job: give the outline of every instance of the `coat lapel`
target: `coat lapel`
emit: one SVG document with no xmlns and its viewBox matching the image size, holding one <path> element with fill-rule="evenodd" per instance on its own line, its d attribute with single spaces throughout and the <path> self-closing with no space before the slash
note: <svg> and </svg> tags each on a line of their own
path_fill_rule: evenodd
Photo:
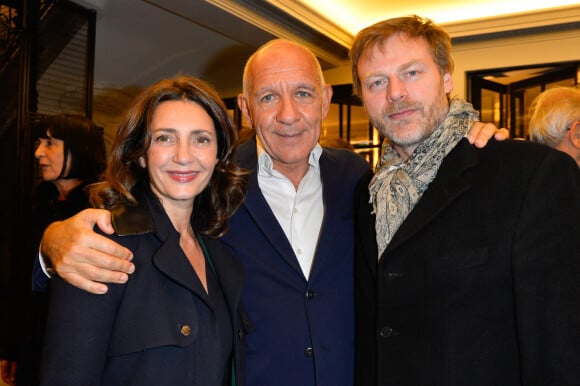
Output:
<svg viewBox="0 0 580 386">
<path fill-rule="evenodd" d="M 478 161 L 476 151 L 470 143 L 464 138 L 445 158 L 435 178 L 427 190 L 397 231 L 384 253 L 387 253 L 406 241 L 428 224 L 441 212 L 460 196 L 470 188 L 469 182 L 463 177 L 463 173 L 468 169 L 477 165 Z"/>
<path fill-rule="evenodd" d="M 257 226 L 263 235 L 282 258 L 299 273 L 303 274 L 290 244 L 271 209 L 259 188 L 257 175 L 258 171 L 256 145 L 255 137 L 241 146 L 238 156 L 238 161 L 241 166 L 251 171 L 248 181 L 246 197 L 243 204 L 246 210 L 247 214 Z"/>
<path fill-rule="evenodd" d="M 357 221 L 358 228 L 357 237 L 359 238 L 358 243 L 358 248 L 362 250 L 362 255 L 367 257 L 365 262 L 368 266 L 368 270 L 376 280 L 378 256 L 378 248 L 376 240 L 376 236 L 375 223 L 376 217 L 373 213 L 373 207 L 369 202 L 370 196 L 368 187 L 374 173 L 371 171 L 360 180 L 355 196 L 358 201 L 355 206 L 355 221 Z"/>
<path fill-rule="evenodd" d="M 205 294 L 202 288 L 198 278 L 193 268 L 179 247 L 179 239 L 176 237 L 168 237 L 162 244 L 153 256 L 153 263 L 160 271 L 173 280 L 203 298 Z"/>
<path fill-rule="evenodd" d="M 155 232 L 161 244 L 152 257 L 153 264 L 164 274 L 182 286 L 190 290 L 204 301 L 207 301 L 207 296 L 196 273 L 180 247 L 179 242 L 179 235 L 158 202 L 150 197 L 148 197 L 148 205 L 155 224 Z"/>
<path fill-rule="evenodd" d="M 334 240 L 339 232 L 340 225 L 338 216 L 343 215 L 344 212 L 339 210 L 329 210 L 326 208 L 336 208 L 340 207 L 339 198 L 342 193 L 335 191 L 341 189 L 342 175 L 330 170 L 336 163 L 331 161 L 332 154 L 323 148 L 323 151 L 320 157 L 320 174 L 322 182 L 322 191 L 324 210 L 315 257 L 312 266 L 310 277 L 315 277 L 320 267 L 325 267 L 324 259 L 329 255 L 323 251 L 329 246 L 333 246 Z"/>
<path fill-rule="evenodd" d="M 231 312 L 234 312 L 240 301 L 241 292 L 244 282 L 244 272 L 240 261 L 234 258 L 224 245 L 217 239 L 212 239 L 203 237 L 203 241 L 206 246 L 214 267 L 219 282 Z"/>
</svg>

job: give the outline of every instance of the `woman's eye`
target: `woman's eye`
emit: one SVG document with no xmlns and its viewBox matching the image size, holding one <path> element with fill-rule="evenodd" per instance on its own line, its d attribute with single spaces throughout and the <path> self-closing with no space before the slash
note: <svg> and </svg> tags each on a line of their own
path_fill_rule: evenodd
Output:
<svg viewBox="0 0 580 386">
<path fill-rule="evenodd" d="M 196 138 L 196 143 L 205 144 L 210 142 L 210 138 L 203 136 L 201 136 Z"/>
<path fill-rule="evenodd" d="M 171 141 L 171 137 L 168 135 L 159 135 L 155 137 L 155 142 L 167 142 Z"/>
</svg>

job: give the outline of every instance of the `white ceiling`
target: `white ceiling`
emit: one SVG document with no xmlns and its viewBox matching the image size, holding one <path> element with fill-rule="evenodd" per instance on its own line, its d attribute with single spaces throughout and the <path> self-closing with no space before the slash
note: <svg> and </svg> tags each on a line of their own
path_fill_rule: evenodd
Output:
<svg viewBox="0 0 580 386">
<path fill-rule="evenodd" d="M 379 0 L 144 0 L 72 0 L 97 12 L 97 24 L 94 83 L 96 96 L 103 93 L 134 94 L 134 89 L 148 85 L 160 79 L 182 73 L 197 75 L 211 82 L 224 97 L 235 96 L 241 88 L 241 73 L 246 59 L 261 43 L 276 37 L 303 40 L 311 46 L 326 69 L 345 62 L 348 48 L 356 31 L 361 27 L 382 19 L 414 13 L 431 18 L 443 24 L 462 16 L 469 20 L 492 13 L 497 16 L 523 12 L 515 6 L 525 6 L 537 9 L 546 8 L 547 0 L 416 0 L 412 2 Z M 568 0 L 549 0 L 550 7 L 572 4 L 577 8 L 580 2 Z M 494 18 L 489 17 L 471 25 L 468 33 L 477 33 L 473 26 L 485 25 Z"/>
<path fill-rule="evenodd" d="M 578 0 L 416 0 L 412 1 L 358 0 L 297 0 L 296 2 L 301 3 L 322 15 L 326 15 L 337 24 L 350 33 L 354 35 L 361 29 L 378 21 L 393 17 L 415 14 L 429 18 L 439 24 L 471 20 L 530 12 L 557 7 L 580 4 Z M 266 0 L 270 2 L 293 3 L 286 0 Z"/>
</svg>

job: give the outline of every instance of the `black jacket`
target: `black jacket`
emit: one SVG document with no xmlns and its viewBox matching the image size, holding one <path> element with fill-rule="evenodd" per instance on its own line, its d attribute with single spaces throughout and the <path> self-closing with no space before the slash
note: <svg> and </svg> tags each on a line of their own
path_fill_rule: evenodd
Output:
<svg viewBox="0 0 580 386">
<path fill-rule="evenodd" d="M 363 184 L 358 202 L 357 255 L 355 266 L 356 338 L 357 386 L 411 385 L 448 386 L 570 385 L 579 383 L 580 358 L 580 172 L 571 157 L 546 147 L 519 141 L 491 142 L 483 149 L 476 149 L 463 140 L 444 160 L 435 179 L 398 230 L 378 263 L 373 216 L 368 201 L 367 179 Z"/>
<path fill-rule="evenodd" d="M 75 288 L 60 279 L 51 280 L 51 301 L 42 371 L 43 385 L 191 385 L 196 375 L 191 372 L 198 357 L 200 340 L 207 344 L 201 349 L 209 354 L 221 349 L 218 342 L 206 342 L 194 302 L 200 302 L 205 294 L 193 269 L 179 248 L 178 235 L 160 205 L 150 196 L 145 206 L 129 209 L 113 219 L 118 232 L 121 228 L 124 235 L 117 234 L 111 238 L 133 251 L 136 270 L 126 285 L 110 285 L 107 295 L 94 295 Z M 214 268 L 230 314 L 236 356 L 237 386 L 243 385 L 243 360 L 241 349 L 245 335 L 242 326 L 243 311 L 239 300 L 244 280 L 242 267 L 218 241 L 204 237 L 201 241 L 207 248 L 211 259 L 206 269 Z M 228 361 L 225 382 L 210 386 L 221 386 L 230 383 L 230 366 Z M 216 368 L 222 368 L 225 363 L 217 363 Z"/>
</svg>

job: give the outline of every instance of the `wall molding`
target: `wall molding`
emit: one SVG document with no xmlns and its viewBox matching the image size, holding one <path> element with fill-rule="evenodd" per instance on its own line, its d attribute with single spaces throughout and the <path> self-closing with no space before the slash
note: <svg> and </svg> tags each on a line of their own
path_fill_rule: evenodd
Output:
<svg viewBox="0 0 580 386">
<path fill-rule="evenodd" d="M 540 29 L 545 30 L 548 26 L 574 25 L 580 22 L 580 5 L 561 7 L 545 10 L 508 15 L 461 22 L 441 24 L 452 38 L 459 38 L 478 35 L 486 35 L 510 31 L 523 30 L 531 31 Z"/>
<path fill-rule="evenodd" d="M 339 45 L 348 49 L 352 44 L 354 36 L 324 16 L 319 14 L 299 1 L 275 0 L 207 0 L 208 2 L 233 14 L 249 23 L 266 30 L 277 36 L 295 39 L 307 44 L 309 40 L 303 38 L 305 28 L 317 32 Z M 580 4 L 530 12 L 525 12 L 502 16 L 484 18 L 452 23 L 440 23 L 453 39 L 481 36 L 488 37 L 492 34 L 520 31 L 524 33 L 545 32 L 548 27 L 565 28 L 576 28 L 580 20 Z M 341 64 L 336 62 L 337 56 L 319 49 L 314 51 L 333 64 Z M 343 55 L 338 55 L 338 59 L 344 59 Z"/>
<path fill-rule="evenodd" d="M 239 18 L 252 25 L 280 38 L 289 39 L 300 43 L 311 49 L 321 61 L 323 68 L 332 67 L 344 64 L 348 59 L 348 51 L 352 37 L 348 42 L 344 42 L 346 31 L 341 36 L 336 26 L 333 35 L 328 30 L 317 28 L 321 25 L 328 25 L 328 21 L 309 10 L 305 6 L 300 7 L 295 5 L 282 7 L 282 2 L 267 0 L 205 0 L 209 3 Z"/>
</svg>

